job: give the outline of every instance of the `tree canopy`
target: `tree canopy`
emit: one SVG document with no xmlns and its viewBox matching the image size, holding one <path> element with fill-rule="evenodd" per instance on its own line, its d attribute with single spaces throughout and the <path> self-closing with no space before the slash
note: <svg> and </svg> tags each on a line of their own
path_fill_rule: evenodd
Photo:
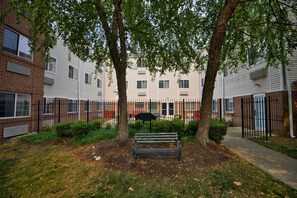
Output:
<svg viewBox="0 0 297 198">
<path fill-rule="evenodd" d="M 179 71 L 186 73 L 190 71 L 190 66 L 194 66 L 198 70 L 206 70 L 206 74 L 201 113 L 202 120 L 198 130 L 198 136 L 202 137 L 201 143 L 208 142 L 208 131 L 210 118 L 212 96 L 216 74 L 221 68 L 228 67 L 235 70 L 239 67 L 248 67 L 247 60 L 247 51 L 252 58 L 262 58 L 266 60 L 268 66 L 276 66 L 287 63 L 287 54 L 292 52 L 297 42 L 296 18 L 297 14 L 296 4 L 292 1 L 274 0 L 187 0 L 183 1 L 171 0 L 154 1 L 150 0 L 115 0 L 111 1 L 105 0 L 29 0 L 10 0 L 12 7 L 18 12 L 26 16 L 32 22 L 32 28 L 33 48 L 37 42 L 40 34 L 44 36 L 43 45 L 46 50 L 52 47 L 53 41 L 56 37 L 61 37 L 72 52 L 83 60 L 89 60 L 97 63 L 98 68 L 109 62 L 116 72 L 121 114 L 119 128 L 121 139 L 127 138 L 127 101 L 125 79 L 125 75 L 127 67 L 127 50 L 146 59 L 148 69 L 152 72 Z"/>
</svg>

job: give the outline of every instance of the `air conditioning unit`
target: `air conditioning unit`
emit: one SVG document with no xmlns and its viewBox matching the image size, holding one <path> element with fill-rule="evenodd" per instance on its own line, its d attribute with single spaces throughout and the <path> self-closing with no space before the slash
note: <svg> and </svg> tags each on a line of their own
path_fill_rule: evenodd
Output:
<svg viewBox="0 0 297 198">
<path fill-rule="evenodd" d="M 146 96 L 146 92 L 138 92 L 138 96 Z"/>
</svg>

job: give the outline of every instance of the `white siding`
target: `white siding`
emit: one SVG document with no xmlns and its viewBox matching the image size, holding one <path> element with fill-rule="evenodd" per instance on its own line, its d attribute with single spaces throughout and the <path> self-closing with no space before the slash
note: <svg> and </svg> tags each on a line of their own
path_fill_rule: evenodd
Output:
<svg viewBox="0 0 297 198">
<path fill-rule="evenodd" d="M 83 62 L 76 56 L 72 53 L 69 53 L 68 48 L 63 45 L 62 40 L 58 40 L 57 44 L 54 48 L 50 50 L 50 56 L 56 58 L 56 72 L 54 73 L 49 72 L 45 71 L 45 77 L 53 78 L 55 81 L 53 85 L 44 85 L 44 97 L 54 97 L 63 98 L 78 99 L 78 92 L 79 80 L 68 78 L 68 73 L 69 65 L 73 66 L 73 67 L 78 69 L 80 64 L 80 71 L 78 71 L 80 82 L 80 99 L 85 100 L 97 100 L 103 97 L 98 95 L 98 90 L 103 92 L 103 88 L 97 88 L 97 81 L 98 80 L 94 79 L 95 75 L 94 73 L 95 69 L 95 64 L 90 62 Z M 92 78 L 91 85 L 85 83 L 85 73 L 92 74 Z M 103 74 L 98 74 L 97 78 L 103 79 Z"/>
</svg>

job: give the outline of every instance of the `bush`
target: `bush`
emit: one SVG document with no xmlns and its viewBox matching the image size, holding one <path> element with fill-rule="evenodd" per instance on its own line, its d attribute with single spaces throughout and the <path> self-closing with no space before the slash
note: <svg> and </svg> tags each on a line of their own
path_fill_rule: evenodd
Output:
<svg viewBox="0 0 297 198">
<path fill-rule="evenodd" d="M 172 128 L 169 120 L 152 120 L 151 123 L 152 132 L 158 133 L 161 132 L 172 132 Z M 150 130 L 150 122 L 148 121 L 147 120 L 144 124 L 143 129 Z"/>
<path fill-rule="evenodd" d="M 185 133 L 186 127 L 186 126 L 182 120 L 178 118 L 174 118 L 170 123 L 171 131 L 173 132 L 177 132 L 179 137 L 183 137 Z"/>
<path fill-rule="evenodd" d="M 132 129 L 138 130 L 142 129 L 143 125 L 143 122 L 141 120 L 137 120 L 133 123 L 129 123 L 128 126 L 131 130 Z"/>
<path fill-rule="evenodd" d="M 44 132 L 36 133 L 32 133 L 17 137 L 19 141 L 30 143 L 41 143 L 51 141 L 57 140 L 58 138 L 58 136 L 56 132 L 52 131 L 48 132 Z"/>
<path fill-rule="evenodd" d="M 63 122 L 56 125 L 56 131 L 59 137 L 67 138 L 69 137 L 73 137 L 74 135 L 74 134 L 71 129 L 71 123 L 69 122 Z"/>
<path fill-rule="evenodd" d="M 223 136 L 226 135 L 227 130 L 227 126 L 223 123 L 217 120 L 212 120 L 211 123 L 209 131 L 209 138 L 213 140 L 218 143 L 222 140 L 223 140 Z M 188 125 L 188 129 L 186 135 L 189 136 L 195 136 L 199 125 L 199 121 L 193 120 L 194 121 L 190 121 Z"/>
<path fill-rule="evenodd" d="M 85 136 L 83 137 L 74 139 L 73 143 L 75 144 L 73 145 L 82 145 L 94 143 L 98 142 L 102 140 L 111 139 L 115 139 L 117 134 L 117 132 L 113 130 L 99 129 L 100 130 L 92 131 Z"/>
<path fill-rule="evenodd" d="M 197 120 L 191 120 L 193 121 L 189 121 L 187 130 L 186 131 L 184 134 L 184 136 L 195 136 L 199 125 L 199 121 Z"/>
<path fill-rule="evenodd" d="M 112 130 L 112 125 L 109 123 L 108 122 L 105 126 L 105 128 L 110 130 L 111 128 Z"/>
<path fill-rule="evenodd" d="M 97 120 L 93 120 L 91 123 L 92 126 L 94 130 L 96 130 L 102 128 L 103 123 L 102 120 L 96 119 Z"/>
<path fill-rule="evenodd" d="M 221 121 L 213 120 L 211 123 L 210 129 L 209 132 L 209 138 L 213 140 L 218 143 L 222 140 L 223 140 L 223 136 L 226 135 L 227 131 L 227 126 L 223 123 L 219 122 Z"/>
<path fill-rule="evenodd" d="M 51 126 L 47 124 L 46 125 L 42 127 L 41 132 L 51 132 L 53 130 L 53 126 Z"/>
<path fill-rule="evenodd" d="M 82 137 L 87 135 L 92 129 L 92 125 L 88 123 L 85 121 L 78 121 L 73 123 L 72 122 L 71 129 L 72 133 L 73 131 L 73 136 L 78 137 Z"/>
</svg>

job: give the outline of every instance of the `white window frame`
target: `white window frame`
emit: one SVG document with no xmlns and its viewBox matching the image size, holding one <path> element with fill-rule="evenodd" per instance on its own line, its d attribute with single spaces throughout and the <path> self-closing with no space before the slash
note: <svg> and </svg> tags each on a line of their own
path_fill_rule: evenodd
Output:
<svg viewBox="0 0 297 198">
<path fill-rule="evenodd" d="M 190 84 L 189 80 L 179 80 L 179 88 L 189 88 L 189 82 Z"/>
<path fill-rule="evenodd" d="M 232 113 L 234 112 L 234 107 L 233 98 L 225 98 L 225 112 Z"/>
<path fill-rule="evenodd" d="M 135 102 L 134 105 L 135 110 L 144 110 L 144 105 L 145 107 L 144 102 Z M 141 107 L 138 106 L 139 104 L 140 106 Z"/>
<path fill-rule="evenodd" d="M 92 76 L 90 74 L 86 73 L 85 74 L 85 84 L 91 85 L 91 80 Z"/>
<path fill-rule="evenodd" d="M 148 112 L 151 110 L 151 112 L 154 113 L 158 112 L 158 102 L 149 102 L 148 105 Z M 150 110 L 150 106 L 152 106 L 152 107 Z"/>
<path fill-rule="evenodd" d="M 218 100 L 216 99 L 215 98 L 212 102 L 212 112 L 218 112 Z"/>
<path fill-rule="evenodd" d="M 78 80 L 78 69 L 71 65 L 68 65 L 68 78 L 74 80 Z M 70 72 L 69 74 L 70 70 L 70 67 L 74 68 L 73 69 L 72 77 L 69 76 Z"/>
<path fill-rule="evenodd" d="M 145 80 L 137 80 L 137 84 L 136 82 L 137 86 L 137 89 L 147 89 L 147 81 Z M 138 86 L 139 84 L 140 82 L 140 87 Z"/>
<path fill-rule="evenodd" d="M 51 73 L 56 74 L 57 70 L 57 61 L 56 57 L 50 56 L 49 57 L 50 60 L 50 58 L 55 59 L 55 64 L 53 65 L 53 69 L 54 71 L 49 70 L 49 65 L 51 64 L 49 60 L 48 60 L 46 61 L 45 66 L 45 71 Z"/>
<path fill-rule="evenodd" d="M 102 80 L 101 79 L 97 79 L 97 88 L 102 88 Z"/>
<path fill-rule="evenodd" d="M 188 111 L 196 111 L 197 109 L 197 102 L 195 101 L 189 101 L 185 102 L 185 110 Z"/>
<path fill-rule="evenodd" d="M 79 105 L 77 100 L 67 99 L 67 112 L 68 114 L 73 113 L 77 113 L 78 111 L 78 105 Z M 69 111 L 69 104 L 70 100 L 72 104 L 73 105 L 76 105 L 76 109 L 76 110 L 73 111 L 73 109 L 74 109 L 73 106 L 72 107 L 71 111 Z"/>
<path fill-rule="evenodd" d="M 33 53 L 30 52 L 31 49 L 30 48 L 28 44 L 29 40 L 29 38 L 12 29 L 7 27 L 8 26 L 5 26 L 3 31 L 5 31 L 5 29 L 6 29 L 18 35 L 17 42 L 17 52 L 16 54 L 9 51 L 3 49 L 3 51 L 5 51 L 6 52 L 17 56 L 30 61 L 33 61 Z M 27 54 L 27 52 L 22 52 L 22 50 L 20 50 L 24 47 L 27 48 L 29 54 Z M 25 39 L 27 40 L 27 46 L 23 46 L 24 43 L 22 42 L 24 38 Z M 30 58 L 22 56 L 21 57 L 21 53 L 23 53 L 28 56 L 30 57 Z M 3 36 L 3 44 L 2 48 L 4 48 L 4 33 Z"/>
<path fill-rule="evenodd" d="M 44 98 L 43 102 L 44 100 L 43 109 L 43 115 L 53 115 L 55 112 L 55 98 L 51 97 L 44 97 L 43 100 Z M 51 108 L 47 107 L 51 104 L 53 105 L 53 112 L 49 112 L 49 110 Z M 44 111 L 47 110 L 48 110 L 48 111 Z M 51 102 L 53 103 L 50 103 Z"/>
<path fill-rule="evenodd" d="M 169 88 L 170 87 L 169 84 L 170 84 L 169 80 L 159 80 L 159 88 L 163 88 L 161 89 L 165 88 Z"/>
<path fill-rule="evenodd" d="M 31 100 L 32 98 L 30 94 L 17 93 L 1 92 L 0 93 L 6 94 L 10 94 L 14 95 L 14 107 L 13 107 L 14 109 L 13 116 L 4 117 L 0 117 L 0 119 L 22 118 L 30 117 L 31 115 Z M 17 107 L 18 107 L 17 105 L 18 97 L 23 95 L 24 96 L 29 96 L 28 112 L 28 115 L 22 116 L 17 116 Z"/>
<path fill-rule="evenodd" d="M 143 58 L 138 58 L 136 64 L 137 64 L 137 68 L 145 68 L 147 64 L 147 61 Z"/>
</svg>

